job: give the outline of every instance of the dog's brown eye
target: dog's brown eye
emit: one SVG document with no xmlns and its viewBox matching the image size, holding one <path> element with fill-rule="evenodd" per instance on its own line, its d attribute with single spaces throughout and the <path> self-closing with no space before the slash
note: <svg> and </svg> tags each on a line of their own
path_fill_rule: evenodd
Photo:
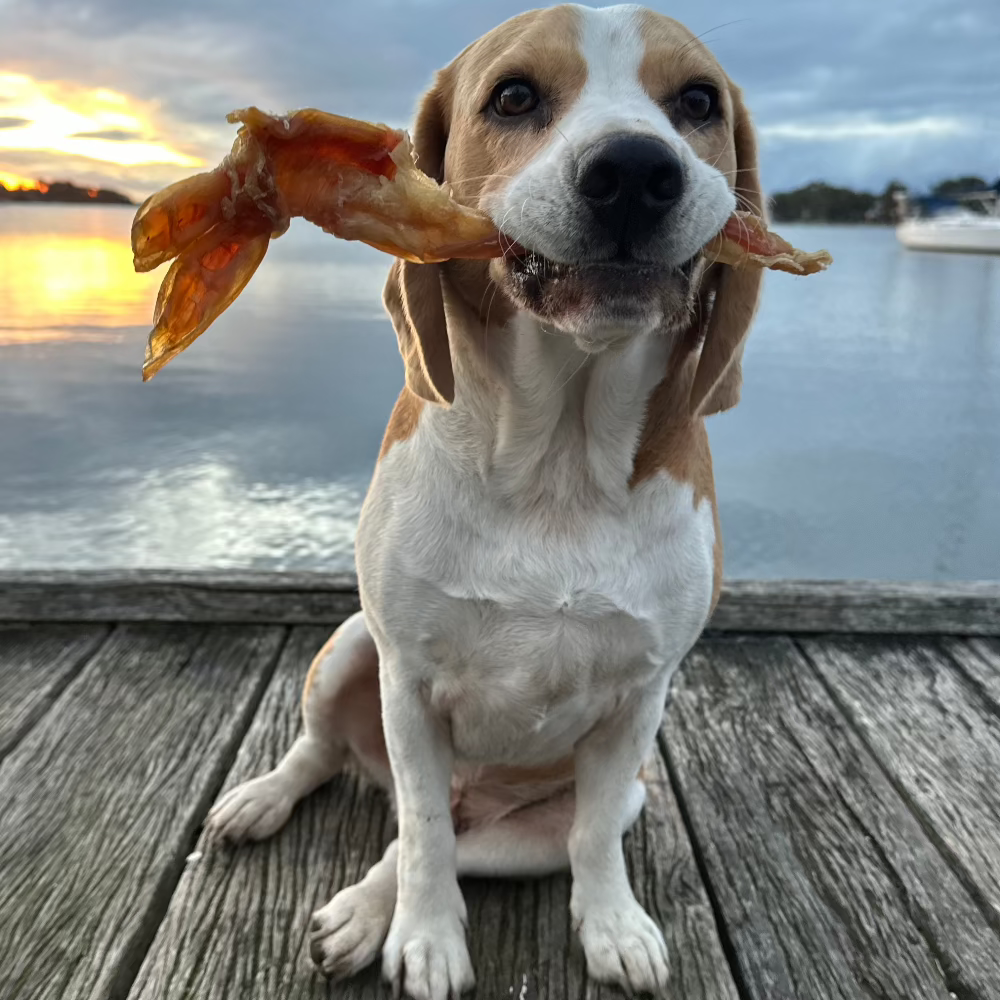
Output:
<svg viewBox="0 0 1000 1000">
<path fill-rule="evenodd" d="M 695 85 L 684 90 L 680 97 L 680 108 L 684 116 L 694 121 L 703 122 L 709 119 L 717 109 L 718 101 L 718 94 L 714 87 L 706 85 Z"/>
<path fill-rule="evenodd" d="M 494 91 L 492 98 L 492 107 L 497 114 L 506 117 L 512 117 L 526 114 L 534 110 L 539 102 L 539 97 L 535 89 L 528 82 L 521 80 L 511 80 L 499 84 Z"/>
</svg>

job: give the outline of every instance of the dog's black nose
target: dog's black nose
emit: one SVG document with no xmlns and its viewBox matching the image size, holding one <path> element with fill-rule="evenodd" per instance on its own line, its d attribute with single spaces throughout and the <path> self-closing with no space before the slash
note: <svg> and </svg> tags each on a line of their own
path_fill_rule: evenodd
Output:
<svg viewBox="0 0 1000 1000">
<path fill-rule="evenodd" d="M 656 138 L 636 135 L 614 137 L 598 145 L 580 159 L 577 178 L 578 189 L 589 206 L 598 225 L 623 248 L 646 240 L 668 212 L 682 197 L 684 186 L 684 170 L 680 159 L 666 143 Z"/>
</svg>

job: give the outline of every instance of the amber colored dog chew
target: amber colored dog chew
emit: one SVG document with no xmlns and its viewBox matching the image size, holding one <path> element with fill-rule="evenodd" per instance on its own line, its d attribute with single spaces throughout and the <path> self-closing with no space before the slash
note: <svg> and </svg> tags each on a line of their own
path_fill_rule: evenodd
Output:
<svg viewBox="0 0 1000 1000">
<path fill-rule="evenodd" d="M 395 256 L 425 264 L 455 258 L 487 259 L 523 249 L 504 237 L 489 218 L 454 201 L 449 191 L 422 172 L 415 162 L 406 132 L 307 108 L 279 118 L 252 107 L 228 114 L 228 121 L 243 123 L 230 153 L 216 169 L 179 181 L 147 199 L 138 210 L 131 231 L 135 270 L 144 273 L 176 257 L 159 290 L 142 372 L 144 382 L 197 339 L 239 295 L 261 263 L 270 240 L 285 232 L 292 217 L 301 216 L 341 239 L 358 240 Z M 762 266 L 804 275 L 825 268 L 832 259 L 825 251 L 806 255 L 767 230 L 763 221 L 740 211 L 705 249 L 715 260 L 735 267 Z"/>
<path fill-rule="evenodd" d="M 707 244 L 703 252 L 714 261 L 738 268 L 756 266 L 801 275 L 813 274 L 825 269 L 834 260 L 827 250 L 808 252 L 799 250 L 776 234 L 769 231 L 763 220 L 747 212 L 739 211 L 732 215 L 720 233 Z"/>
<path fill-rule="evenodd" d="M 394 255 L 423 263 L 459 257 L 488 258 L 502 255 L 500 236 L 491 220 L 461 205 L 416 166 L 405 132 L 309 109 L 278 118 L 250 108 L 229 114 L 228 121 L 244 123 L 229 154 L 218 168 L 176 183 L 149 198 L 138 210 L 131 232 L 135 269 L 144 272 L 176 257 L 159 291 L 143 371 L 145 381 L 194 341 L 236 299 L 262 261 L 270 239 L 284 233 L 292 216 L 302 216 L 339 238 L 359 240 Z"/>
</svg>

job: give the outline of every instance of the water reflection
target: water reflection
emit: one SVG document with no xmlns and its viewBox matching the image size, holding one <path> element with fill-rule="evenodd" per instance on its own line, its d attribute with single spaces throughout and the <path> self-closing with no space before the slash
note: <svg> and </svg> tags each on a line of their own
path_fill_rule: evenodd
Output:
<svg viewBox="0 0 1000 1000">
<path fill-rule="evenodd" d="M 0 566 L 23 568 L 39 564 L 39 552 L 57 553 L 60 566 L 92 566 L 95 552 L 101 552 L 104 564 L 120 567 L 240 568 L 301 569 L 326 564 L 349 566 L 352 562 L 354 525 L 366 485 L 363 477 L 337 482 L 298 481 L 286 484 L 246 482 L 234 467 L 204 458 L 178 467 L 146 470 L 104 470 L 89 481 L 87 491 L 77 493 L 72 508 L 41 502 L 24 509 L 0 514 Z"/>
<path fill-rule="evenodd" d="M 201 566 L 349 569 L 358 511 L 402 376 L 396 341 L 379 302 L 388 259 L 367 248 L 334 240 L 301 224 L 275 243 L 248 289 L 205 336 L 147 385 L 138 377 L 156 290 L 165 270 L 135 276 L 127 246 L 131 209 L 34 206 L 0 212 L 0 567 Z M 906 253 L 887 230 L 812 227 L 787 234 L 801 246 L 828 246 L 836 266 L 817 280 L 772 275 L 746 355 L 743 403 L 710 423 L 729 575 L 917 579 L 996 578 L 1000 573 L 1000 294 L 1000 258 Z"/>
<path fill-rule="evenodd" d="M 375 251 L 337 243 L 304 224 L 273 244 L 254 282 L 203 338 L 147 385 L 139 376 L 157 288 L 166 268 L 142 276 L 133 273 L 129 243 L 132 209 L 33 206 L 0 212 L 0 567 L 111 566 L 350 568 L 355 522 L 391 406 L 402 380 L 395 337 L 381 310 L 380 295 L 388 261 Z"/>
<path fill-rule="evenodd" d="M 25 343 L 65 339 L 106 340 L 118 336 L 117 328 L 149 323 L 159 281 L 154 274 L 136 275 L 127 236 L 131 209 L 105 210 L 87 206 L 68 208 L 49 206 L 4 206 L 0 211 L 0 343 Z M 41 230 L 37 228 L 40 218 L 56 224 Z"/>
<path fill-rule="evenodd" d="M 830 227 L 788 227 L 788 236 L 799 245 L 829 246 L 837 262 L 821 281 L 768 279 L 762 310 L 746 350 L 744 401 L 736 410 L 709 422 L 726 544 L 727 571 L 736 576 L 800 576 L 908 579 L 991 579 L 1000 577 L 1000 510 L 993 500 L 1000 492 L 1000 257 L 917 253 L 901 250 L 891 231 Z"/>
</svg>

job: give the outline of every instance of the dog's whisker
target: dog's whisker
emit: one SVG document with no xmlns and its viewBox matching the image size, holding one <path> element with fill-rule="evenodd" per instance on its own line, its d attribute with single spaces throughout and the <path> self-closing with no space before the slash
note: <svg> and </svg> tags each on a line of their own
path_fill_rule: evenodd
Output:
<svg viewBox="0 0 1000 1000">
<path fill-rule="evenodd" d="M 711 120 L 709 120 L 697 126 L 691 130 L 687 133 L 687 137 L 695 135 L 703 129 L 712 124 L 713 124 Z"/>
<path fill-rule="evenodd" d="M 489 319 L 493 304 L 499 291 L 499 286 L 493 281 L 489 283 L 493 285 L 493 294 L 487 307 L 486 316 L 484 326 L 484 352 L 488 355 L 488 346 L 489 340 L 488 336 L 489 326 Z"/>
<path fill-rule="evenodd" d="M 729 22 L 725 22 L 696 35 L 683 45 L 678 51 L 678 55 L 682 54 L 689 48 L 704 40 L 710 34 L 721 29 L 750 20 L 749 18 L 741 18 Z"/>
<path fill-rule="evenodd" d="M 486 297 L 490 290 L 490 286 L 495 284 L 492 278 L 488 276 L 487 283 L 480 300 L 478 311 L 478 315 L 483 315 L 483 307 Z"/>
<path fill-rule="evenodd" d="M 569 151 L 570 156 L 574 162 L 578 160 L 578 156 L 576 148 L 574 145 L 560 128 L 557 124 L 553 123 L 553 128 L 563 139 L 565 141 Z"/>
<path fill-rule="evenodd" d="M 556 373 L 548 389 L 545 394 L 545 398 L 549 398 L 554 395 L 560 390 L 556 388 L 556 383 L 563 372 L 572 359 L 571 356 L 566 358 Z M 572 378 L 571 374 L 570 381 Z"/>
<path fill-rule="evenodd" d="M 505 173 L 495 172 L 465 177 L 455 180 L 449 180 L 448 183 L 453 190 L 458 186 L 478 183 L 486 180 L 497 179 L 512 179 L 513 175 Z"/>
<path fill-rule="evenodd" d="M 523 229 L 523 223 L 524 209 L 530 199 L 530 191 L 529 196 L 524 199 L 521 205 L 520 212 L 520 224 Z"/>
<path fill-rule="evenodd" d="M 560 392 L 570 384 L 576 376 L 590 360 L 590 355 L 586 354 L 585 353 L 580 363 L 574 370 L 562 385 L 559 386 L 555 391 L 556 393 Z"/>
</svg>

